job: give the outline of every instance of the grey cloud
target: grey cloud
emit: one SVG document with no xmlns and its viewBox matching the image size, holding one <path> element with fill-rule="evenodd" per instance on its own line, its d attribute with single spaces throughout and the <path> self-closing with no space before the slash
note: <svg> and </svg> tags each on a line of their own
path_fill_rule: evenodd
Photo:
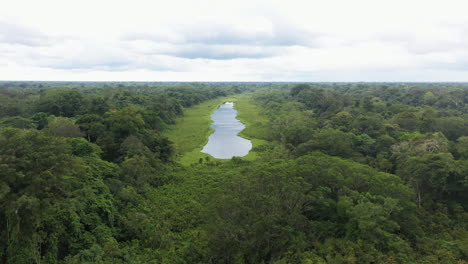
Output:
<svg viewBox="0 0 468 264">
<path fill-rule="evenodd" d="M 195 43 L 213 45 L 244 45 L 255 46 L 259 45 L 266 46 L 288 46 L 299 45 L 304 46 L 313 45 L 311 38 L 310 40 L 311 35 L 293 28 L 288 28 L 284 26 L 273 25 L 271 32 L 258 32 L 254 33 L 244 32 L 228 27 L 218 27 L 198 28 L 185 32 L 186 43 Z"/>
<path fill-rule="evenodd" d="M 178 59 L 174 57 L 149 54 L 145 54 L 141 52 L 134 52 L 121 43 L 115 42 L 117 46 L 110 46 L 109 43 L 78 41 L 69 41 L 52 44 L 46 47 L 42 47 L 10 44 L 6 43 L 0 43 L 0 63 L 5 65 L 14 64 L 44 68 L 59 70 L 82 71 L 90 70 L 103 71 L 125 71 L 143 69 L 157 71 L 177 71 L 184 68 L 182 59 Z"/>
<path fill-rule="evenodd" d="M 253 59 L 274 57 L 280 55 L 286 55 L 287 47 L 298 46 L 302 46 L 312 48 L 318 48 L 323 46 L 322 38 L 326 35 L 322 33 L 314 33 L 300 28 L 278 18 L 275 18 L 258 27 L 254 25 L 250 28 L 248 25 L 249 21 L 241 27 L 231 24 L 222 24 L 210 23 L 205 21 L 188 25 L 180 25 L 163 28 L 155 29 L 149 32 L 136 32 L 123 35 L 122 40 L 134 47 L 138 50 L 140 42 L 153 43 L 148 45 L 154 47 L 149 50 L 143 51 L 152 54 L 168 55 L 180 58 L 191 59 L 200 59 L 227 60 L 248 58 Z"/>
<path fill-rule="evenodd" d="M 97 61 L 79 61 L 71 59 L 71 60 L 64 59 L 64 60 L 57 61 L 53 63 L 46 63 L 45 65 L 49 68 L 55 69 L 70 70 L 85 70 L 90 69 L 97 70 L 118 71 L 122 71 L 130 69 L 131 63 L 126 60 L 120 60 L 117 58 L 114 59 Z"/>
<path fill-rule="evenodd" d="M 203 59 L 226 60 L 245 58 L 262 58 L 273 57 L 284 53 L 287 47 L 296 46 L 319 47 L 322 34 L 306 32 L 296 28 L 285 23 L 286 24 L 273 24 L 271 30 L 256 30 L 241 29 L 230 26 L 222 25 L 202 24 L 190 26 L 172 28 L 164 32 L 138 33 L 126 34 L 122 38 L 125 42 L 132 43 L 137 46 L 140 41 L 153 43 L 154 49 L 149 54 L 159 54 L 191 59 Z"/>
<path fill-rule="evenodd" d="M 221 44 L 211 44 L 189 43 L 177 44 L 156 42 L 147 40 L 143 41 L 138 40 L 138 41 L 127 42 L 125 46 L 127 50 L 130 50 L 138 56 L 155 55 L 166 55 L 179 58 L 188 59 L 202 59 L 227 60 L 245 58 L 264 58 L 276 56 L 284 50 L 284 47 L 278 46 L 264 46 Z"/>
<path fill-rule="evenodd" d="M 51 38 L 44 34 L 34 29 L 17 24 L 14 24 L 0 21 L 0 43 L 15 44 L 30 46 L 43 46 L 48 45 L 52 42 L 52 38 Z"/>
<path fill-rule="evenodd" d="M 228 45 L 267 46 L 302 46 L 315 47 L 319 46 L 319 39 L 324 34 L 318 33 L 307 32 L 285 23 L 272 23 L 271 31 L 263 31 L 251 32 L 228 25 L 202 23 L 186 26 L 180 26 L 171 28 L 165 32 L 147 32 L 133 33 L 124 35 L 123 39 L 128 41 L 141 40 L 146 40 L 158 42 L 177 44 L 193 44 L 216 45 Z"/>
<path fill-rule="evenodd" d="M 168 55 L 182 58 L 195 59 L 204 59 L 225 60 L 245 58 L 262 58 L 271 57 L 276 54 L 276 50 L 271 48 L 265 47 L 251 47 L 247 46 L 225 45 L 206 45 L 195 44 L 191 45 L 185 45 L 172 49 L 174 50 L 162 51 L 160 54 Z"/>
<path fill-rule="evenodd" d="M 452 62 L 435 62 L 427 64 L 422 66 L 421 69 L 428 70 L 441 70 L 462 71 L 468 71 L 468 55 L 464 55 L 466 56 L 460 56 L 456 61 Z"/>
<path fill-rule="evenodd" d="M 18 63 L 53 69 L 70 70 L 81 70 L 85 69 L 104 70 L 114 71 L 115 70 L 126 70 L 132 62 L 127 56 L 114 49 L 109 49 L 91 48 L 79 42 L 70 42 L 66 43 L 59 43 L 46 47 L 25 46 L 17 47 L 10 44 L 6 50 L 8 54 L 14 55 L 6 57 L 10 60 L 14 60 Z M 19 50 L 19 54 L 13 54 L 15 50 Z M 2 45 L 0 43 L 0 53 L 2 49 Z"/>
<path fill-rule="evenodd" d="M 139 63 L 124 61 L 115 60 L 113 61 L 86 62 L 79 62 L 72 60 L 56 63 L 43 63 L 42 67 L 53 69 L 62 70 L 95 70 L 99 71 L 122 72 L 134 70 L 143 70 L 141 69 L 156 71 L 178 71 L 178 68 L 171 67 L 161 64 L 161 65 L 156 62 L 150 63 Z"/>
<path fill-rule="evenodd" d="M 46 58 L 42 57 L 37 57 L 36 62 L 38 66 L 54 69 L 65 70 L 88 70 L 111 71 L 125 71 L 143 69 L 157 71 L 176 71 L 181 67 L 179 64 L 177 68 L 169 63 L 165 59 L 160 56 L 155 56 L 139 54 L 129 54 L 129 53 L 115 51 L 110 53 L 97 54 L 93 52 L 81 52 L 73 56 L 67 57 L 50 57 Z"/>
</svg>

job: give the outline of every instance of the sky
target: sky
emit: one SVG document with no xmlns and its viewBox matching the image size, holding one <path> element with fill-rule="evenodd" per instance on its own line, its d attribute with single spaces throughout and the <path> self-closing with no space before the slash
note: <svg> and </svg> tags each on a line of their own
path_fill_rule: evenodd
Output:
<svg viewBox="0 0 468 264">
<path fill-rule="evenodd" d="M 126 0 L 0 0 L 0 80 L 92 81 L 230 81 L 363 82 L 468 82 L 468 1 L 448 0 L 352 0 L 280 0 L 228 0 Z"/>
</svg>

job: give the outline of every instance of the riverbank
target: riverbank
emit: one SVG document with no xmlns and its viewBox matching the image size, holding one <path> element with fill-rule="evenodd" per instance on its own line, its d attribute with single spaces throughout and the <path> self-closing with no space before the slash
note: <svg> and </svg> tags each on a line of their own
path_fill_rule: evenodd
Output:
<svg viewBox="0 0 468 264">
<path fill-rule="evenodd" d="M 254 160 L 258 157 L 258 153 L 256 150 L 259 146 L 269 144 L 268 140 L 265 140 L 267 131 L 266 125 L 269 119 L 264 115 L 261 114 L 260 109 L 253 101 L 251 94 L 243 94 L 237 96 L 234 102 L 234 107 L 238 112 L 237 116 L 236 118 L 246 125 L 246 128 L 239 133 L 239 136 L 251 140 L 252 145 L 252 149 L 249 154 L 242 158 L 246 160 Z"/>
<path fill-rule="evenodd" d="M 246 128 L 238 134 L 247 139 L 251 140 L 253 149 L 269 142 L 258 138 L 261 132 L 261 124 L 266 121 L 266 117 L 262 116 L 259 110 L 251 100 L 250 95 L 239 95 L 214 99 L 184 110 L 184 116 L 176 119 L 176 124 L 170 125 L 163 135 L 167 136 L 176 146 L 176 154 L 180 163 L 184 165 L 188 165 L 199 162 L 200 158 L 204 160 L 208 159 L 212 160 L 215 159 L 211 155 L 201 152 L 202 148 L 207 144 L 209 136 L 214 131 L 211 127 L 211 114 L 223 103 L 229 101 L 234 102 L 234 108 L 239 112 L 236 118 L 246 125 Z M 258 154 L 251 150 L 248 155 L 241 158 L 247 160 L 255 160 Z"/>
</svg>

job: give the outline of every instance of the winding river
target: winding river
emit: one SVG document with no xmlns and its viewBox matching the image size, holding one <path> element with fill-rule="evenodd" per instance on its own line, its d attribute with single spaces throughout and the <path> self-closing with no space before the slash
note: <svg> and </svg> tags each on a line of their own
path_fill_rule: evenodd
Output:
<svg viewBox="0 0 468 264">
<path fill-rule="evenodd" d="M 248 154 L 252 147 L 252 143 L 248 140 L 239 136 L 238 133 L 244 129 L 245 125 L 236 119 L 237 112 L 234 108 L 234 102 L 224 102 L 211 116 L 212 122 L 211 127 L 216 131 L 209 136 L 208 144 L 204 146 L 201 152 L 209 154 L 215 158 L 222 159 L 228 159 L 235 156 L 242 157 Z"/>
</svg>

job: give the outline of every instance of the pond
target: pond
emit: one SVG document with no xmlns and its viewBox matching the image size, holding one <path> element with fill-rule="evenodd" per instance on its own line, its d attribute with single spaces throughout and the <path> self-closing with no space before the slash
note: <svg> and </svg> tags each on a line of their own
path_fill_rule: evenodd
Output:
<svg viewBox="0 0 468 264">
<path fill-rule="evenodd" d="M 211 116 L 212 122 L 211 127 L 216 131 L 209 136 L 207 145 L 205 145 L 201 152 L 209 154 L 215 158 L 222 159 L 228 159 L 235 156 L 240 157 L 247 155 L 252 147 L 251 141 L 237 135 L 238 133 L 244 129 L 245 125 L 236 119 L 237 112 L 234 108 L 234 102 L 224 102 Z"/>
</svg>

